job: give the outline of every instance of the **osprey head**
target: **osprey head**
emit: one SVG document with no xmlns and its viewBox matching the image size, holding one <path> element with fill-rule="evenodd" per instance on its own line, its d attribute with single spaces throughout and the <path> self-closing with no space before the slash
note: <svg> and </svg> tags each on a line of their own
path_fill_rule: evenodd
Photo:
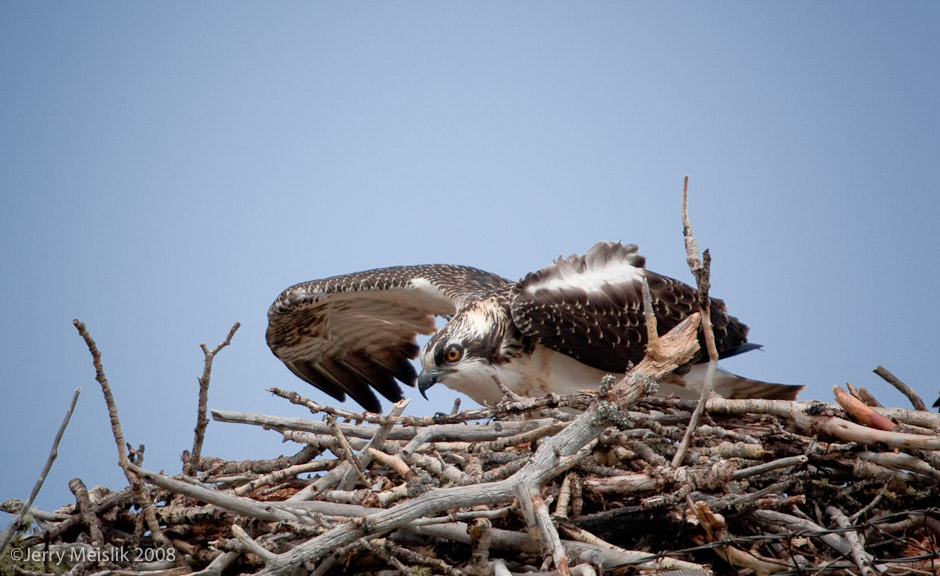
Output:
<svg viewBox="0 0 940 576">
<path fill-rule="evenodd" d="M 438 382 L 480 401 L 483 391 L 495 386 L 493 378 L 497 371 L 499 361 L 503 358 L 504 341 L 507 336 L 507 329 L 511 324 L 507 314 L 491 300 L 482 302 L 459 312 L 437 333 L 430 340 L 422 351 L 420 358 L 423 368 L 418 380 L 419 391 L 426 398 L 426 390 Z"/>
</svg>

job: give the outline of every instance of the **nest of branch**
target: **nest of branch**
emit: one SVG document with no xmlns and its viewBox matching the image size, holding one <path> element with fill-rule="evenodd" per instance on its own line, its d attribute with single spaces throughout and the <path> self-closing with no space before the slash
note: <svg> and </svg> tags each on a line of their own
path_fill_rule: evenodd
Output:
<svg viewBox="0 0 940 576">
<path fill-rule="evenodd" d="M 400 417 L 401 405 L 388 416 L 343 412 L 280 390 L 271 391 L 319 415 L 310 420 L 213 410 L 215 420 L 262 426 L 301 446 L 295 455 L 270 460 L 233 462 L 206 457 L 184 462 L 190 474 L 171 477 L 147 471 L 131 460 L 127 468 L 147 484 L 143 491 L 156 516 L 161 538 L 149 530 L 133 491 L 86 490 L 79 479 L 71 483 L 77 502 L 50 514 L 34 514 L 42 529 L 19 535 L 12 545 L 46 561 L 16 567 L 19 574 L 44 572 L 50 565 L 79 574 L 134 570 L 160 574 L 313 573 L 504 574 L 528 572 L 630 574 L 691 570 L 682 574 L 871 573 L 937 573 L 940 512 L 936 508 L 940 478 L 940 415 L 924 411 L 867 409 L 893 424 L 891 432 L 858 423 L 836 404 L 711 399 L 680 466 L 671 464 L 696 402 L 642 395 L 642 382 L 634 381 L 636 403 L 626 407 L 593 395 L 532 399 L 427 418 Z M 563 409 L 586 410 L 578 417 Z"/>
</svg>

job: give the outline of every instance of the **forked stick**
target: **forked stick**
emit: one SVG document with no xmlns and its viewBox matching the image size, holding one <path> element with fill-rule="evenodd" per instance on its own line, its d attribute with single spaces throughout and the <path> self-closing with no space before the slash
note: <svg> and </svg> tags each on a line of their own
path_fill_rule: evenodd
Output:
<svg viewBox="0 0 940 576">
<path fill-rule="evenodd" d="M 718 355 L 711 323 L 709 291 L 710 285 L 710 254 L 707 249 L 703 255 L 704 262 L 699 259 L 697 242 L 694 237 L 688 213 L 688 175 L 684 180 L 682 216 L 687 258 L 690 269 L 695 277 L 698 289 L 698 302 L 701 315 L 701 324 L 705 339 L 706 348 L 709 358 L 704 385 L 698 405 L 692 414 L 684 436 L 677 449 L 671 463 L 674 468 L 681 465 L 690 444 L 699 420 L 714 387 L 714 375 L 717 367 Z"/>
</svg>

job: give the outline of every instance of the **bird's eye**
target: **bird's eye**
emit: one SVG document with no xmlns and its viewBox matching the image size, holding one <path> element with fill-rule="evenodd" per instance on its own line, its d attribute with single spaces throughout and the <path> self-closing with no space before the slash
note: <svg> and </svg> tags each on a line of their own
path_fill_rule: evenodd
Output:
<svg viewBox="0 0 940 576">
<path fill-rule="evenodd" d="M 444 356 L 445 360 L 449 362 L 456 362 L 460 360 L 463 354 L 463 349 L 460 345 L 452 344 L 446 350 Z"/>
</svg>

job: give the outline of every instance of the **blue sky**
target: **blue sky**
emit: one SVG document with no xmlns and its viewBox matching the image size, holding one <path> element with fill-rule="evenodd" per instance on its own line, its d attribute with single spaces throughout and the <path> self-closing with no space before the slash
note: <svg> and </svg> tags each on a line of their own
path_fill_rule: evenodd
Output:
<svg viewBox="0 0 940 576">
<path fill-rule="evenodd" d="M 297 282 L 379 266 L 440 262 L 471 264 L 514 279 L 603 239 L 639 243 L 651 270 L 689 281 L 679 221 L 682 177 L 691 176 L 691 215 L 700 246 L 713 252 L 713 290 L 766 349 L 727 361 L 725 369 L 767 380 L 808 385 L 804 398 L 830 400 L 832 385 L 865 385 L 887 405 L 908 405 L 870 370 L 881 363 L 933 402 L 939 384 L 932 364 L 940 338 L 936 236 L 940 174 L 940 7 L 928 2 L 646 3 L 477 2 L 473 3 L 0 3 L 0 272 L 5 296 L 0 302 L 0 439 L 0 499 L 28 496 L 76 386 L 83 393 L 38 503 L 47 510 L 71 501 L 69 478 L 119 489 L 125 485 L 88 351 L 70 322 L 84 320 L 101 349 L 128 442 L 146 445 L 145 467 L 177 473 L 180 453 L 191 446 L 203 343 L 214 346 L 237 320 L 243 324 L 232 345 L 216 358 L 209 406 L 299 417 L 305 413 L 263 391 L 277 385 L 323 401 L 327 398 L 291 375 L 265 346 L 266 309 L 282 289 Z M 212 422 L 204 454 L 232 459 L 263 458 L 297 452 L 271 432 Z M 454 395 L 436 386 L 428 403 L 413 392 L 412 414 L 450 409 Z"/>
</svg>

